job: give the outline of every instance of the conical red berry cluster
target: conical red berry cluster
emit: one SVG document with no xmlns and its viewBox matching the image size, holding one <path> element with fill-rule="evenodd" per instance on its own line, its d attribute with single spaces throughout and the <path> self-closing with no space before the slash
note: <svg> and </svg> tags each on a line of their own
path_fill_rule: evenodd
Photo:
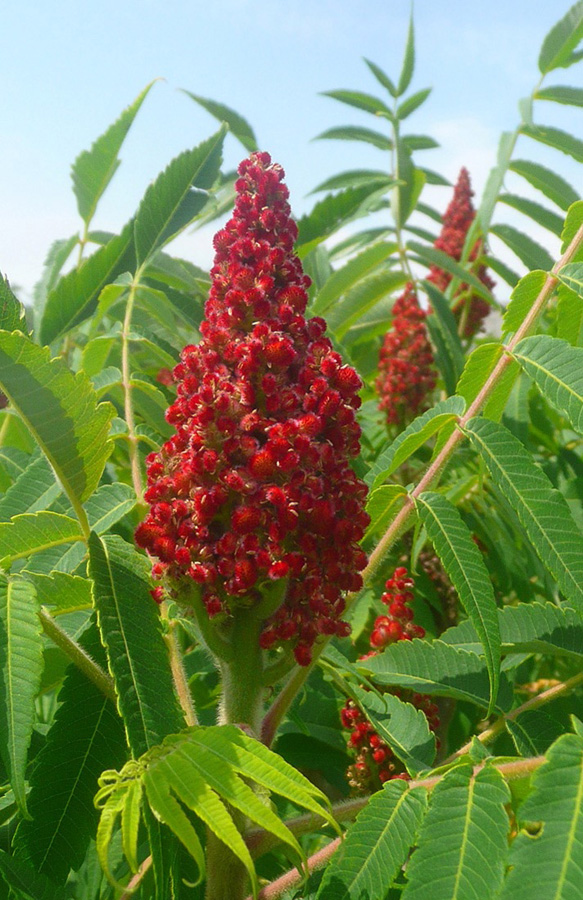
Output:
<svg viewBox="0 0 583 900">
<path fill-rule="evenodd" d="M 186 346 L 174 371 L 178 397 L 166 414 L 177 433 L 157 452 L 148 457 L 148 486 L 145 497 L 152 508 L 136 534 L 136 541 L 158 560 L 152 570 L 179 598 L 182 583 L 197 583 L 209 617 L 225 621 L 235 607 L 258 604 L 273 583 L 288 579 L 282 606 L 265 622 L 260 642 L 265 649 L 292 640 L 298 664 L 307 665 L 318 634 L 346 635 L 350 627 L 340 619 L 344 608 L 342 592 L 360 589 L 366 558 L 358 544 L 369 521 L 364 509 L 366 486 L 355 475 L 348 461 L 359 453 L 360 430 L 354 415 L 360 404 L 361 379 L 331 347 L 322 318 L 304 318 L 309 280 L 292 248 L 298 231 L 290 215 L 283 169 L 265 153 L 255 153 L 239 166 L 234 215 L 214 239 L 216 253 L 199 346 Z"/>
<path fill-rule="evenodd" d="M 434 246 L 456 261 L 460 261 L 467 234 L 476 214 L 472 201 L 473 194 L 468 171 L 462 167 L 455 186 L 453 197 L 443 217 L 443 226 Z M 490 306 L 486 300 L 472 292 L 467 284 L 462 284 L 456 293 L 460 298 L 453 308 L 454 314 L 458 320 L 465 315 L 464 337 L 470 338 L 478 331 L 484 319 L 490 311 Z M 452 275 L 434 264 L 430 270 L 427 280 L 433 283 L 443 293 L 452 281 Z M 475 274 L 489 290 L 495 285 L 488 275 L 484 265 L 480 265 Z M 480 253 L 481 245 L 478 241 L 470 254 L 470 260 L 475 260 Z"/>
<path fill-rule="evenodd" d="M 350 731 L 349 748 L 356 756 L 355 761 L 348 769 L 348 779 L 352 788 L 361 792 L 374 792 L 385 782 L 394 778 L 409 779 L 402 764 L 390 748 L 382 739 L 353 700 L 348 700 L 341 712 L 341 720 L 344 727 Z M 388 607 L 388 614 L 377 617 L 370 638 L 371 651 L 362 658 L 374 656 L 390 644 L 399 641 L 425 637 L 425 629 L 413 623 L 413 611 L 409 605 L 413 598 L 414 582 L 405 567 L 398 567 L 385 585 L 386 589 L 381 598 L 382 602 Z M 428 696 L 394 688 L 391 693 L 425 712 L 430 730 L 436 731 L 440 724 L 438 707 Z"/>
<path fill-rule="evenodd" d="M 385 413 L 387 424 L 402 426 L 406 424 L 427 408 L 427 398 L 436 385 L 437 378 L 431 346 L 429 342 L 425 323 L 426 313 L 421 308 L 412 284 L 408 284 L 404 292 L 394 303 L 392 313 L 392 328 L 385 336 L 380 353 L 376 386 L 379 396 L 379 407 Z"/>
<path fill-rule="evenodd" d="M 420 307 L 413 285 L 408 283 L 404 292 L 395 302 L 392 313 L 392 328 L 385 336 L 379 358 L 379 374 L 376 381 L 380 409 L 384 411 L 388 425 L 404 426 L 428 407 L 428 396 L 436 385 L 437 375 L 434 366 L 434 359 L 425 324 L 426 314 Z M 433 245 L 456 261 L 460 261 L 467 234 L 475 215 L 472 199 L 473 195 L 467 170 L 462 168 L 455 187 L 453 197 L 443 217 L 442 231 Z M 463 318 L 463 336 L 470 339 L 478 331 L 491 306 L 485 300 L 472 292 L 467 284 L 462 284 L 456 293 L 459 298 L 452 308 L 458 322 Z M 452 279 L 452 274 L 433 264 L 426 279 L 444 293 Z M 489 278 L 484 265 L 480 265 L 475 273 L 489 290 L 495 283 Z M 477 241 L 469 260 L 475 260 L 480 252 L 481 244 Z"/>
</svg>

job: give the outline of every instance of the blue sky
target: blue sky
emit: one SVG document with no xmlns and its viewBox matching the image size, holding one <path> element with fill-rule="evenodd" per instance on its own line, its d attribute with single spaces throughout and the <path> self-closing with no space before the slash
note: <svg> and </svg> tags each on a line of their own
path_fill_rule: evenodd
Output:
<svg viewBox="0 0 583 900">
<path fill-rule="evenodd" d="M 95 4 L 78 0 L 8 0 L 0 14 L 0 119 L 2 126 L 0 177 L 0 268 L 26 297 L 40 274 L 43 260 L 52 240 L 75 233 L 80 228 L 69 176 L 70 165 L 154 77 L 162 78 L 149 95 L 122 150 L 122 163 L 98 211 L 94 226 L 114 230 L 130 217 L 150 180 L 181 150 L 195 146 L 215 129 L 215 121 L 177 89 L 183 88 L 228 104 L 250 120 L 262 147 L 285 167 L 294 211 L 300 215 L 314 203 L 308 192 L 322 179 L 345 168 L 382 167 L 381 153 L 364 145 L 311 140 L 316 134 L 336 124 L 374 124 L 366 115 L 318 94 L 337 87 L 382 92 L 362 60 L 365 55 L 396 78 L 400 67 L 410 11 L 410 0 L 156 0 L 100 0 Z M 570 0 L 492 0 L 486 5 L 457 0 L 417 0 L 415 11 L 417 59 L 413 88 L 434 87 L 427 104 L 410 118 L 410 131 L 432 134 L 443 146 L 423 154 L 423 162 L 454 180 L 461 164 L 469 168 L 478 197 L 493 161 L 500 132 L 516 127 L 518 101 L 537 83 L 537 54 L 548 29 L 568 10 Z M 542 120 L 583 137 L 583 110 L 546 103 Z M 205 266 L 210 263 L 210 236 L 182 238 L 176 251 Z M 546 164 L 556 166 L 581 191 L 581 168 L 552 150 Z M 583 86 L 583 64 L 551 75 L 546 83 Z M 238 142 L 227 139 L 226 163 L 232 166 L 245 154 Z M 529 141 L 528 156 L 544 161 L 546 152 Z M 448 191 L 429 198 L 442 209 L 448 203 Z"/>
</svg>

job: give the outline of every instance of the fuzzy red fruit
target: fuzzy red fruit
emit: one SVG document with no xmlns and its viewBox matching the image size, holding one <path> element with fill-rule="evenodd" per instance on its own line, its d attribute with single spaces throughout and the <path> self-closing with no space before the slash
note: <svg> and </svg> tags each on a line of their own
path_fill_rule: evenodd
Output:
<svg viewBox="0 0 583 900">
<path fill-rule="evenodd" d="M 194 579 L 200 586 L 202 600 L 211 616 L 218 597 L 223 615 L 258 601 L 274 580 L 289 577 L 282 605 L 265 624 L 260 644 L 266 649 L 287 640 L 295 642 L 295 656 L 300 665 L 310 664 L 312 646 L 319 633 L 345 635 L 349 627 L 341 619 L 343 591 L 360 589 L 359 573 L 366 561 L 358 545 L 369 522 L 364 507 L 366 488 L 349 463 L 359 452 L 360 427 L 356 421 L 361 380 L 332 347 L 322 318 L 305 319 L 309 281 L 292 247 L 298 231 L 291 217 L 283 170 L 265 153 L 256 153 L 239 165 L 234 214 L 213 240 L 216 252 L 199 345 L 186 347 L 174 372 L 178 395 L 166 415 L 176 432 L 157 454 L 149 455 L 147 500 L 152 509 L 135 536 L 139 544 L 159 559 L 154 569 L 179 599 L 184 579 Z M 340 543 L 335 536 L 335 522 L 350 522 Z"/>
</svg>

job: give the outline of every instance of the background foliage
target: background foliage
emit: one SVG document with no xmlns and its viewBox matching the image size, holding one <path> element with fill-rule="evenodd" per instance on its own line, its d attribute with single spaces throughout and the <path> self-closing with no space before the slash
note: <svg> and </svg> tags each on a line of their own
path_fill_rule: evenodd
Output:
<svg viewBox="0 0 583 900">
<path fill-rule="evenodd" d="M 131 880 L 140 897 L 214 897 L 216 838 L 224 839 L 249 875 L 249 889 L 265 896 L 341 898 L 446 897 L 573 897 L 583 860 L 582 824 L 583 424 L 583 200 L 561 172 L 562 154 L 583 163 L 582 139 L 543 124 L 546 103 L 583 107 L 583 90 L 559 83 L 583 58 L 583 3 L 579 2 L 550 30 L 540 49 L 538 77 L 514 130 L 501 136 L 499 155 L 458 261 L 434 247 L 443 212 L 424 202 L 424 188 L 448 183 L 419 160 L 434 139 L 408 130 L 410 115 L 420 121 L 430 90 L 413 88 L 416 49 L 412 22 L 397 77 L 367 60 L 376 93 L 344 89 L 327 92 L 344 106 L 371 114 L 370 127 L 343 124 L 318 136 L 378 148 L 379 168 L 342 171 L 314 188 L 321 197 L 299 221 L 297 250 L 311 279 L 310 314 L 325 316 L 334 345 L 363 378 L 362 453 L 356 467 L 370 487 L 365 590 L 348 600 L 352 638 L 321 642 L 314 664 L 276 685 L 264 719 L 263 740 L 215 722 L 221 683 L 203 637 L 171 603 L 158 610 L 150 597 L 150 563 L 133 545 L 133 530 L 143 516 L 143 459 L 172 433 L 163 415 L 173 396 L 164 372 L 174 366 L 183 345 L 197 341 L 210 279 L 203 269 L 171 252 L 175 236 L 221 217 L 232 205 L 235 174 L 221 169 L 224 140 L 238 140 L 246 152 L 256 148 L 252 126 L 224 104 L 189 95 L 221 123 L 213 134 L 172 160 L 145 193 L 136 213 L 118 235 L 92 230 L 94 212 L 119 163 L 120 148 L 151 86 L 72 164 L 73 186 L 81 222 L 79 234 L 53 243 L 32 309 L 24 310 L 5 278 L 0 284 L 0 383 L 6 399 L 0 425 L 0 661 L 1 711 L 0 873 L 12 897 L 47 900 L 107 900 L 123 893 Z M 432 306 L 427 323 L 439 376 L 434 405 L 402 428 L 387 428 L 378 411 L 375 383 L 381 340 L 390 326 L 392 305 L 410 281 Z M 350 698 L 402 762 L 411 780 L 392 780 L 372 795 L 351 797 L 345 772 L 351 758 L 338 713 Z M 418 576 L 414 613 L 427 635 L 362 660 L 387 576 L 403 562 Z M 461 291 L 492 304 L 491 331 L 468 337 L 453 313 Z M 434 552 L 457 597 L 459 623 L 447 623 L 420 560 Z M 424 717 L 396 692 L 412 690 L 437 699 L 441 722 L 436 745 Z M 557 150 L 553 170 L 515 154 L 519 135 Z M 477 274 L 482 262 L 513 292 L 500 324 L 495 297 Z M 528 273 L 522 278 L 489 250 L 490 234 L 507 246 Z M 532 231 L 532 222 L 562 239 L 562 256 L 556 262 Z M 539 192 L 539 201 L 505 190 L 509 171 Z M 452 276 L 442 293 L 426 277 L 434 266 Z M 506 206 L 523 214 L 524 229 L 503 221 Z M 284 875 L 291 862 L 308 874 Z M 332 840 L 340 822 L 347 835 Z"/>
</svg>

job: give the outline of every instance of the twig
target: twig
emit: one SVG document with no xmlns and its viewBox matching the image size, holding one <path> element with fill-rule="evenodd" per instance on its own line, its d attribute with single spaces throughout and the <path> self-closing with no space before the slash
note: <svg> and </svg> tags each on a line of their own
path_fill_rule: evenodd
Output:
<svg viewBox="0 0 583 900">
<path fill-rule="evenodd" d="M 176 691 L 184 716 L 187 726 L 199 725 L 184 667 L 182 655 L 178 642 L 176 631 L 177 622 L 167 619 L 167 602 L 162 605 L 162 613 L 166 620 L 167 631 L 164 638 L 168 651 L 173 679 Z"/>
<path fill-rule="evenodd" d="M 137 872 L 129 882 L 119 900 L 132 900 L 133 894 L 152 864 L 152 856 L 150 855 L 144 859 Z"/>
<path fill-rule="evenodd" d="M 80 644 L 68 635 L 57 623 L 45 607 L 40 607 L 39 616 L 44 631 L 65 653 L 71 660 L 98 688 L 108 698 L 117 704 L 117 698 L 113 680 L 89 655 Z"/>
<path fill-rule="evenodd" d="M 487 729 L 480 734 L 476 736 L 479 741 L 485 744 L 489 743 L 505 730 L 507 721 L 513 721 L 520 715 L 528 710 L 537 708 L 565 694 L 570 692 L 583 683 L 583 671 L 567 680 L 551 687 L 532 698 L 510 712 L 500 717 Z M 471 740 L 443 761 L 442 765 L 447 765 L 471 750 Z"/>
<path fill-rule="evenodd" d="M 143 487 L 138 448 L 138 438 L 136 434 L 135 423 L 132 400 L 132 390 L 129 347 L 130 341 L 131 322 L 137 289 L 139 285 L 139 273 L 137 273 L 132 282 L 128 297 L 121 336 L 122 385 L 124 396 L 124 409 L 126 422 L 128 429 L 129 451 L 132 481 L 139 506 L 144 507 Z"/>
</svg>

